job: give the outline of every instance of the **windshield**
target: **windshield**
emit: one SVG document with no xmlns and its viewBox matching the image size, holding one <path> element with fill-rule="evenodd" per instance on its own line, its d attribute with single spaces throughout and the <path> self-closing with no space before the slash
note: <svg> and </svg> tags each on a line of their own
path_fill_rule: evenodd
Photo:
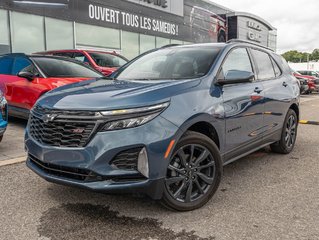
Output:
<svg viewBox="0 0 319 240">
<path fill-rule="evenodd" d="M 128 80 L 153 80 L 172 79 L 176 80 L 183 79 L 189 79 L 201 77 L 207 74 L 210 68 L 217 56 L 220 50 L 220 48 L 210 46 L 206 47 L 195 47 L 186 47 L 162 49 L 145 55 L 139 58 L 120 71 L 116 77 L 119 79 Z"/>
<path fill-rule="evenodd" d="M 110 54 L 102 53 L 89 53 L 89 54 L 97 65 L 103 67 L 113 67 L 117 68 L 120 67 L 126 63 L 128 62 L 124 59 L 118 56 Z"/>
<path fill-rule="evenodd" d="M 39 57 L 33 57 L 32 59 L 39 67 L 47 77 L 68 77 L 73 78 L 77 77 L 90 78 L 95 78 L 102 77 L 102 75 L 86 66 L 82 65 L 82 64 L 67 60 L 53 58 Z"/>
</svg>

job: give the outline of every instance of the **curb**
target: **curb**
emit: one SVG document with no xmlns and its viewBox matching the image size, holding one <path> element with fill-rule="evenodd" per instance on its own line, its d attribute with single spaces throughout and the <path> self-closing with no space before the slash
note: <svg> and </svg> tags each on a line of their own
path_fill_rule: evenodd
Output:
<svg viewBox="0 0 319 240">
<path fill-rule="evenodd" d="M 11 165 L 24 162 L 26 161 L 26 156 L 22 156 L 24 157 L 20 157 L 12 159 L 0 161 L 0 167 Z"/>
<path fill-rule="evenodd" d="M 299 123 L 302 124 L 317 125 L 319 125 L 319 121 L 314 121 L 300 120 Z"/>
</svg>

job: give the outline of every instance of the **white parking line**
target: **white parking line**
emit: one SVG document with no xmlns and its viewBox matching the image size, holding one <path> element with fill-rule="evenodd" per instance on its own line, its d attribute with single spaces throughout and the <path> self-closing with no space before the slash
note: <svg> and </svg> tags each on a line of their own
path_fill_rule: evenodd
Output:
<svg viewBox="0 0 319 240">
<path fill-rule="evenodd" d="M 21 157 L 7 160 L 0 161 L 0 167 L 1 167 L 14 164 L 21 163 L 26 161 L 26 156 Z"/>
</svg>

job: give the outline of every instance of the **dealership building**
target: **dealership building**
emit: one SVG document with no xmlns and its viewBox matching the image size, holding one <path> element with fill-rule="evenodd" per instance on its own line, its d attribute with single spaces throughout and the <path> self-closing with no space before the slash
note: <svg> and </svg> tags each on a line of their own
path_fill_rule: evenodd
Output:
<svg viewBox="0 0 319 240">
<path fill-rule="evenodd" d="M 253 41 L 276 50 L 276 30 L 270 23 L 251 13 L 237 12 L 214 3 L 208 0 L 89 0 L 56 0 L 52 1 L 42 0 L 25 1 L 21 0 L 1 0 L 0 5 L 0 54 L 15 52 L 32 53 L 47 50 L 82 48 L 90 48 L 116 51 L 130 59 L 148 50 L 170 44 L 183 44 L 205 42 L 223 42 L 234 38 Z"/>
</svg>

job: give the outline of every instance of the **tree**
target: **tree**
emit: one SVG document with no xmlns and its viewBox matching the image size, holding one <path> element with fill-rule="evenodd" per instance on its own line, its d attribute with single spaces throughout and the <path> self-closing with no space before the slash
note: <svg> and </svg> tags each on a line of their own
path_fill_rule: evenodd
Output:
<svg viewBox="0 0 319 240">
<path fill-rule="evenodd" d="M 296 50 L 293 50 L 289 51 L 281 55 L 289 62 L 295 62 L 293 63 L 302 62 L 307 62 L 308 53 L 303 53 Z"/>
<path fill-rule="evenodd" d="M 314 49 L 311 55 L 311 60 L 313 60 L 318 61 L 319 59 L 319 49 Z"/>
<path fill-rule="evenodd" d="M 319 61 L 319 49 L 315 49 L 311 54 L 309 53 L 304 52 L 300 52 L 296 50 L 293 50 L 286 52 L 283 54 L 282 55 L 288 62 L 292 62 L 296 63 L 301 62 L 307 62 L 308 60 L 313 61 Z"/>
</svg>

